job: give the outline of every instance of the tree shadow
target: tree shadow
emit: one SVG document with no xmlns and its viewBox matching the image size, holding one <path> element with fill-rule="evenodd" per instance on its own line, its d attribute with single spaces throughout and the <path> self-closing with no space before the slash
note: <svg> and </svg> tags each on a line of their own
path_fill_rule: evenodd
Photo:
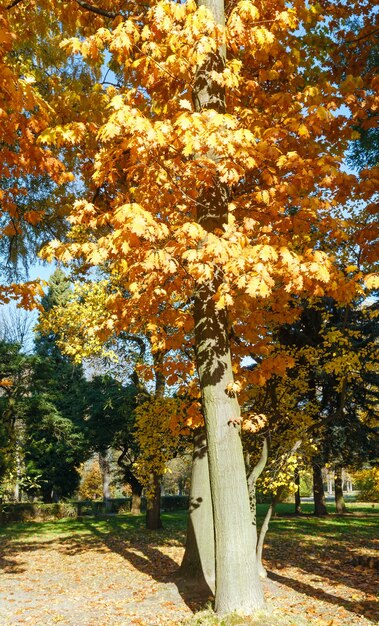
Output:
<svg viewBox="0 0 379 626">
<path fill-rule="evenodd" d="M 359 551 L 368 547 L 370 539 L 374 548 L 373 536 L 375 520 L 367 520 L 366 528 L 362 528 L 362 523 L 353 541 L 354 525 L 349 521 L 348 527 L 343 524 L 343 520 L 336 518 L 334 522 L 329 517 L 326 529 L 319 529 L 320 543 L 314 533 L 314 519 L 313 517 L 312 528 L 300 519 L 300 533 L 298 524 L 292 528 L 291 523 L 284 534 L 280 529 L 280 537 L 268 537 L 268 544 L 265 553 L 265 560 L 271 570 L 275 567 L 275 572 L 270 572 L 270 579 L 285 585 L 302 594 L 333 605 L 338 605 L 353 613 L 364 616 L 368 619 L 379 618 L 379 606 L 375 598 L 378 583 L 377 574 L 373 569 L 363 569 L 353 566 Z M 344 585 L 373 597 L 358 601 L 335 595 L 327 589 L 328 584 L 332 587 Z M 311 579 L 306 576 L 321 578 L 324 585 L 322 589 L 311 584 Z M 299 573 L 299 577 L 285 576 L 287 567 L 296 569 Z M 298 538 L 301 531 L 304 535 L 304 540 Z M 294 535 L 290 536 L 293 529 Z M 285 541 L 285 549 L 282 548 Z"/>
<path fill-rule="evenodd" d="M 113 536 L 102 532 L 97 528 L 92 526 L 91 531 L 109 550 L 121 556 L 140 572 L 153 578 L 159 583 L 173 583 L 176 587 L 185 604 L 189 607 L 191 611 L 195 612 L 202 608 L 209 598 L 209 588 L 201 584 L 197 585 L 189 584 L 180 575 L 178 563 L 168 555 L 163 553 L 157 546 L 159 542 L 158 531 L 154 531 L 154 546 L 152 545 L 150 534 L 143 536 L 134 537 L 126 543 L 121 538 L 115 540 Z M 161 545 L 167 545 L 167 542 L 161 541 Z M 88 523 L 89 528 L 92 525 Z"/>
<path fill-rule="evenodd" d="M 269 579 L 291 588 L 297 592 L 327 603 L 339 606 L 343 606 L 349 612 L 364 616 L 368 619 L 379 619 L 379 607 L 376 600 L 353 601 L 344 599 L 339 596 L 336 596 L 302 581 L 269 571 L 268 572 Z"/>
<path fill-rule="evenodd" d="M 0 557 L 0 572 L 8 574 L 19 574 L 25 572 L 26 568 L 20 562 L 1 554 Z"/>
</svg>

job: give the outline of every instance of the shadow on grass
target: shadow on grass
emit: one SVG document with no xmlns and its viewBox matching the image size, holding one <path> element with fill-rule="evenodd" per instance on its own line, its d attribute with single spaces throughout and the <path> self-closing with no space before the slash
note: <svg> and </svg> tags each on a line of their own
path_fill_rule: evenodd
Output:
<svg viewBox="0 0 379 626">
<path fill-rule="evenodd" d="M 335 595 L 326 587 L 342 584 L 370 594 L 375 594 L 374 572 L 360 570 L 349 564 L 359 549 L 367 547 L 367 540 L 375 536 L 376 520 L 371 517 L 363 518 L 349 518 L 329 517 L 320 520 L 310 515 L 298 518 L 274 518 L 268 537 L 268 547 L 265 555 L 270 568 L 275 567 L 276 573 L 269 574 L 271 579 L 312 598 L 328 603 L 333 606 L 341 606 L 351 612 L 372 619 L 377 614 L 375 601 L 370 599 L 358 603 Z M 174 583 L 187 606 L 193 611 L 199 610 L 209 598 L 209 590 L 191 587 L 178 576 L 178 563 L 158 548 L 166 546 L 175 548 L 182 546 L 184 541 L 185 516 L 182 512 L 164 515 L 165 529 L 160 531 L 145 531 L 143 516 L 125 516 L 103 520 L 93 519 L 65 520 L 55 523 L 29 523 L 2 529 L 0 540 L 1 563 L 5 572 L 16 575 L 25 571 L 22 563 L 15 560 L 21 552 L 54 549 L 73 557 L 88 550 L 111 551 L 121 556 L 136 569 L 162 583 Z M 310 584 L 309 580 L 301 579 L 301 573 L 324 578 L 325 584 L 321 590 Z M 284 575 L 286 567 L 295 567 L 299 573 L 299 579 Z"/>
</svg>

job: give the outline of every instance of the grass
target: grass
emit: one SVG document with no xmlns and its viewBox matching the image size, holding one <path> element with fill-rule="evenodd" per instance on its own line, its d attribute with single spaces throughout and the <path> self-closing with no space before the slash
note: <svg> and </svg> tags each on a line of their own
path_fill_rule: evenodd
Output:
<svg viewBox="0 0 379 626">
<path fill-rule="evenodd" d="M 292 515 L 294 505 L 283 503 L 277 506 L 276 516 L 271 520 L 269 532 L 277 535 L 296 534 L 298 539 L 319 538 L 341 539 L 345 536 L 357 533 L 362 538 L 373 539 L 377 537 L 379 517 L 379 504 L 374 505 L 362 503 L 350 503 L 349 508 L 349 514 L 345 516 L 339 516 L 333 515 L 322 518 L 318 518 L 311 515 L 313 508 L 311 503 L 302 504 L 303 515 L 299 516 Z M 55 536 L 84 535 L 97 531 L 104 534 L 113 533 L 117 535 L 122 534 L 150 533 L 145 530 L 145 515 L 124 514 L 105 518 L 87 517 L 80 519 L 67 518 L 55 521 L 41 522 L 12 523 L 0 528 L 0 538 L 16 538 L 21 541 L 35 535 L 51 538 Z M 187 511 L 177 511 L 162 513 L 163 530 L 159 531 L 163 538 L 183 536 L 186 530 L 187 516 Z M 257 504 L 258 526 L 262 521 L 269 505 Z M 333 505 L 328 505 L 329 512 L 333 513 Z"/>
<path fill-rule="evenodd" d="M 331 600 L 332 613 L 339 602 L 332 588 L 313 589 L 313 577 L 325 577 L 325 584 L 344 583 L 340 575 L 345 571 L 340 562 L 341 553 L 345 559 L 354 556 L 356 549 L 364 553 L 372 547 L 378 535 L 379 507 L 358 503 L 349 503 L 349 514 L 345 516 L 330 515 L 322 518 L 312 516 L 312 503 L 304 503 L 302 516 L 294 516 L 292 504 L 278 504 L 276 517 L 271 520 L 265 551 L 274 573 L 272 578 L 309 597 Z M 162 518 L 164 528 L 158 532 L 145 530 L 145 516 L 128 514 L 99 518 L 86 516 L 80 519 L 63 519 L 52 522 L 13 523 L 0 528 L 0 548 L 6 549 L 5 558 L 11 558 L 12 554 L 44 544 L 48 550 L 50 544 L 58 543 L 78 554 L 84 553 L 100 540 L 111 551 L 121 554 L 125 551 L 129 558 L 135 548 L 147 556 L 153 551 L 155 556 L 159 547 L 166 546 L 168 550 L 180 549 L 185 539 L 187 516 L 186 511 L 164 512 Z M 209 607 L 185 621 L 186 626 L 307 626 L 309 622 L 307 615 L 278 612 L 257 614 L 250 618 L 244 618 L 234 615 L 223 618 L 217 617 Z M 262 522 L 268 506 L 263 504 L 257 507 L 258 525 Z M 299 565 L 299 554 L 301 563 L 300 579 L 294 578 L 294 572 Z M 350 608 L 352 603 L 350 597 L 340 601 Z M 336 567 L 331 572 L 330 567 L 334 562 Z M 334 513 L 331 504 L 329 512 Z M 204 602 L 197 608 L 204 608 Z M 323 569 L 326 562 L 327 570 Z"/>
</svg>

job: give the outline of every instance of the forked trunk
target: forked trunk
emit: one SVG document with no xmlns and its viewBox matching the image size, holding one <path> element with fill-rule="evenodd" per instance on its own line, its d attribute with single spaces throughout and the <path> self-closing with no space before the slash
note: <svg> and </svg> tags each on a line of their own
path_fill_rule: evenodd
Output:
<svg viewBox="0 0 379 626">
<path fill-rule="evenodd" d="M 335 499 L 336 513 L 342 515 L 346 513 L 346 507 L 343 494 L 342 483 L 342 467 L 336 467 L 334 476 L 335 480 Z"/>
<path fill-rule="evenodd" d="M 313 483 L 314 505 L 314 515 L 319 516 L 324 516 L 328 514 L 325 502 L 324 489 L 322 475 L 321 467 L 317 462 L 313 466 Z"/>
<path fill-rule="evenodd" d="M 136 514 L 140 514 L 141 510 L 141 497 L 143 489 L 143 486 L 131 469 L 131 464 L 127 464 L 124 460 L 126 456 L 126 451 L 123 451 L 118 460 L 118 465 L 122 468 L 125 482 L 127 482 L 131 488 L 132 494 L 131 513 Z"/>
<path fill-rule="evenodd" d="M 180 570 L 181 575 L 190 583 L 196 584 L 197 588 L 208 588 L 208 592 L 214 594 L 215 588 L 215 560 L 213 515 L 210 488 L 206 437 L 204 429 L 198 429 L 195 433 L 189 509 L 187 532 L 186 547 Z"/>
<path fill-rule="evenodd" d="M 264 605 L 263 594 L 256 563 L 256 546 L 252 534 L 249 500 L 240 430 L 240 409 L 233 388 L 233 376 L 229 342 L 229 332 L 226 310 L 217 308 L 216 296 L 222 280 L 222 268 L 214 264 L 211 278 L 196 282 L 194 295 L 195 350 L 207 436 L 211 493 L 214 517 L 216 577 L 215 609 L 218 614 L 237 612 L 249 615 Z M 219 235 L 228 223 L 228 185 L 219 179 L 217 171 L 218 156 L 211 151 L 207 153 L 209 176 L 200 189 L 197 204 L 197 221 L 207 232 Z M 217 74 L 225 69 L 225 49 L 221 47 L 217 50 L 210 52 L 201 66 L 197 68 L 193 89 L 193 99 L 196 111 L 201 112 L 211 108 L 220 114 L 225 113 L 225 91 L 217 80 Z M 225 17 L 223 0 L 198 0 L 198 4 L 208 8 L 219 27 L 224 27 Z"/>
<path fill-rule="evenodd" d="M 147 499 L 146 522 L 146 528 L 150 530 L 157 530 L 162 528 L 162 523 L 160 513 L 160 498 L 161 492 L 159 475 L 155 474 L 151 474 L 151 482 L 150 493 Z"/>
<path fill-rule="evenodd" d="M 132 492 L 131 513 L 136 515 L 141 513 L 141 498 L 143 489 L 143 485 L 133 473 L 130 469 L 129 469 L 125 476 L 129 485 L 130 485 Z"/>
</svg>

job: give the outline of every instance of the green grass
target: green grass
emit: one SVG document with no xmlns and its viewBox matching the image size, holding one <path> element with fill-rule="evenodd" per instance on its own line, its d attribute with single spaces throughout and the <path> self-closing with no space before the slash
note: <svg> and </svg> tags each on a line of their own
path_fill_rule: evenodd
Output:
<svg viewBox="0 0 379 626">
<path fill-rule="evenodd" d="M 46 547 L 57 540 L 77 551 L 85 551 L 100 540 L 113 551 L 121 553 L 130 546 L 136 546 L 140 549 L 169 545 L 182 545 L 185 539 L 187 516 L 185 510 L 162 514 L 164 528 L 159 531 L 146 531 L 145 526 L 145 515 L 118 515 L 105 518 L 85 517 L 78 519 L 67 518 L 51 522 L 39 522 L 13 523 L 0 528 L 0 553 L 3 547 L 6 555 L 42 544 Z M 293 504 L 279 504 L 277 511 L 277 516 L 271 521 L 267 537 L 266 553 L 273 563 L 279 563 L 279 567 L 286 566 L 297 566 L 300 551 L 302 555 L 302 567 L 305 572 L 313 572 L 320 555 L 327 554 L 338 562 L 341 552 L 346 556 L 354 542 L 354 551 L 358 545 L 364 550 L 372 546 L 371 540 L 378 537 L 379 507 L 359 504 L 349 504 L 350 515 L 342 516 L 332 515 L 321 518 L 312 516 L 312 505 L 307 503 L 303 507 L 304 514 L 298 517 L 293 514 Z M 217 617 L 210 608 L 197 613 L 184 623 L 187 626 L 287 626 L 308 626 L 307 617 L 291 615 L 291 619 L 288 623 L 288 615 L 277 613 L 262 613 L 250 618 L 244 618 L 234 615 L 224 618 Z M 267 510 L 267 505 L 258 505 L 258 526 L 261 523 Z"/>
<path fill-rule="evenodd" d="M 0 538 L 16 538 L 19 540 L 26 539 L 36 535 L 49 539 L 57 536 L 84 535 L 98 531 L 104 534 L 113 533 L 117 534 L 121 532 L 133 534 L 145 532 L 145 514 L 137 515 L 126 514 L 104 518 L 90 517 L 85 517 L 81 519 L 66 518 L 54 521 L 44 522 L 21 522 L 13 523 L 0 527 Z M 160 531 L 163 534 L 171 534 L 182 533 L 186 530 L 187 511 L 176 511 L 178 512 L 163 513 L 162 517 L 164 526 L 164 530 Z"/>
<path fill-rule="evenodd" d="M 354 532 L 362 538 L 377 538 L 379 517 L 379 507 L 377 503 L 374 507 L 369 504 L 353 503 L 349 505 L 350 514 L 343 516 L 330 515 L 324 518 L 318 518 L 311 515 L 313 508 L 311 503 L 306 503 L 301 506 L 305 515 L 293 516 L 293 504 L 279 504 L 277 508 L 277 515 L 271 520 L 269 533 L 277 534 L 296 534 L 298 538 L 321 537 L 337 540 Z M 0 527 L 0 538 L 16 538 L 21 541 L 35 535 L 42 537 L 51 538 L 55 536 L 84 535 L 92 534 L 96 531 L 106 535 L 110 533 L 125 535 L 129 533 L 133 535 L 143 533 L 150 535 L 145 529 L 145 516 L 126 514 L 107 518 L 85 517 L 80 520 L 68 518 L 49 522 L 37 522 L 15 523 Z M 159 532 L 163 538 L 172 536 L 178 538 L 185 533 L 187 516 L 184 510 L 162 514 L 164 529 Z M 258 526 L 262 521 L 268 506 L 260 503 L 257 508 Z M 329 511 L 333 514 L 333 506 L 329 505 Z"/>
</svg>

